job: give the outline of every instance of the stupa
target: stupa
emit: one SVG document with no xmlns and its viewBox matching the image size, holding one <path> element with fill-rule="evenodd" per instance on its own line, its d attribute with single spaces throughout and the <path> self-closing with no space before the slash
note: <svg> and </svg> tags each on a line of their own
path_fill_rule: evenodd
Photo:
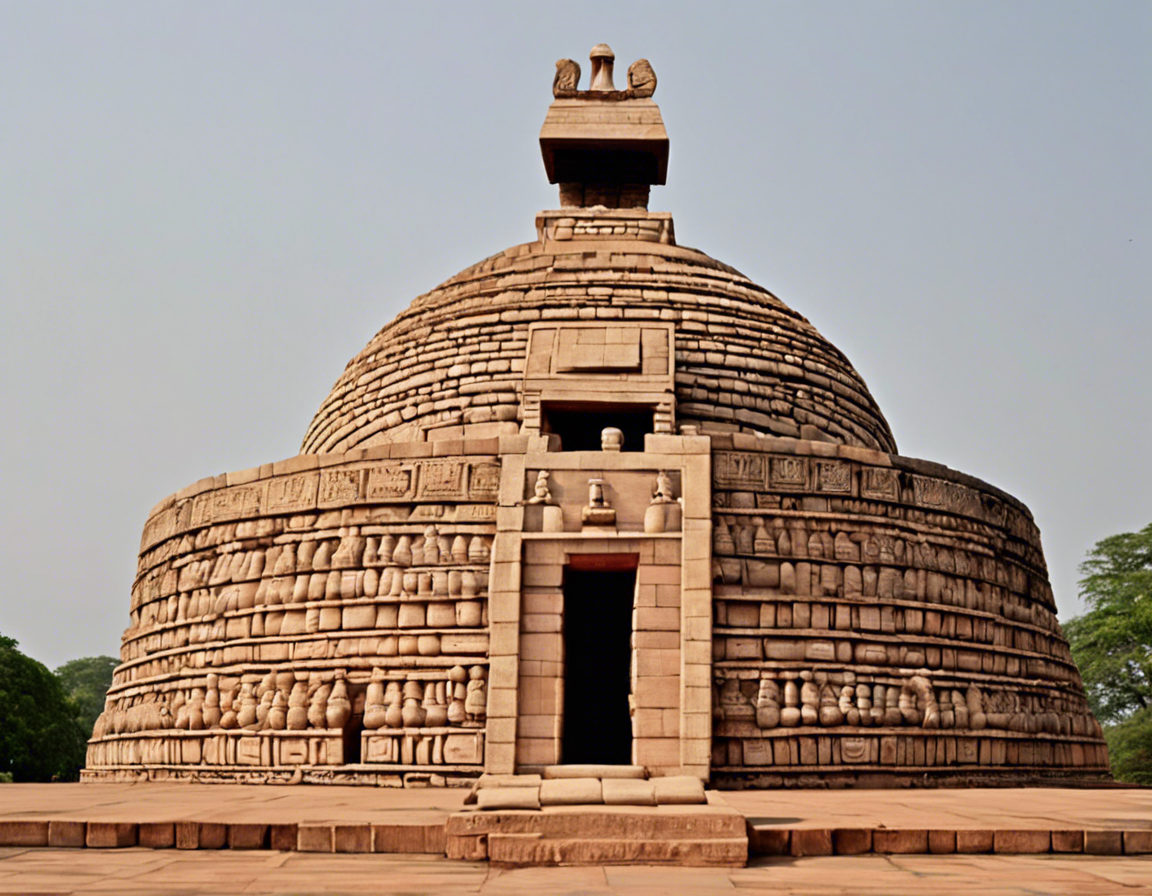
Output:
<svg viewBox="0 0 1152 896">
<path fill-rule="evenodd" d="M 648 210 L 650 187 L 666 182 L 669 141 L 655 101 L 656 76 L 646 59 L 629 67 L 626 87 L 615 87 L 612 51 L 602 44 L 592 51 L 590 89 L 581 89 L 579 65 L 560 60 L 540 141 L 547 177 L 560 188 L 560 208 L 536 215 L 536 239 L 492 255 L 418 298 L 352 359 L 313 419 L 297 457 L 202 480 L 159 502 L 145 523 L 119 668 L 89 744 L 85 780 L 305 781 L 402 786 L 467 783 L 483 773 L 513 774 L 578 763 L 641 767 L 651 777 L 690 775 L 719 787 L 1084 780 L 1107 777 L 1107 751 L 1057 619 L 1036 524 L 1024 504 L 997 488 L 938 464 L 901 456 L 885 418 L 853 365 L 800 314 L 726 264 L 677 243 L 671 214 Z"/>
</svg>

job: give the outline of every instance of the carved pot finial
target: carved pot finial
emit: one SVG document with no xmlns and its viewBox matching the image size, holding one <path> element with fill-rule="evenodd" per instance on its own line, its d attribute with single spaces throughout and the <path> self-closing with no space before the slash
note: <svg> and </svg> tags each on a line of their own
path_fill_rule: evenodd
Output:
<svg viewBox="0 0 1152 896">
<path fill-rule="evenodd" d="M 591 67 L 591 80 L 589 89 L 593 91 L 616 91 L 613 78 L 614 53 L 608 45 L 602 43 L 595 46 L 590 53 Z"/>
</svg>

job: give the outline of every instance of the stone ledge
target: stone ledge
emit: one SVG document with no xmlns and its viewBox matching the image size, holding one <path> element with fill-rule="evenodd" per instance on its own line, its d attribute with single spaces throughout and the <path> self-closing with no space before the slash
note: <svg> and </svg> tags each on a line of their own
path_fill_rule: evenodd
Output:
<svg viewBox="0 0 1152 896">
<path fill-rule="evenodd" d="M 851 828 L 835 829 L 774 827 L 748 819 L 749 856 L 814 856 L 884 854 L 999 854 L 1012 855 L 1079 854 L 1118 856 L 1152 854 L 1152 830 L 1097 829 L 1093 830 L 1046 829 L 923 829 Z"/>
</svg>

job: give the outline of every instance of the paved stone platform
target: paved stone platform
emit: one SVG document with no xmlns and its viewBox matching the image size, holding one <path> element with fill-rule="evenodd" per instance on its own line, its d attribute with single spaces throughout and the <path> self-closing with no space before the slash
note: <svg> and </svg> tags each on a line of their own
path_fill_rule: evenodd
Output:
<svg viewBox="0 0 1152 896">
<path fill-rule="evenodd" d="M 445 822 L 463 808 L 467 790 L 334 787 L 166 784 L 0 785 L 0 847 L 174 847 L 178 849 L 265 849 L 322 853 L 363 852 L 445 855 Z M 750 854 L 796 857 L 869 853 L 1081 854 L 1137 856 L 1152 853 L 1152 789 L 1128 788 L 1084 789 L 982 789 L 710 792 L 710 800 L 724 803 L 746 818 Z"/>
<path fill-rule="evenodd" d="M 939 896 L 944 893 L 998 896 L 1152 894 L 1152 857 L 1065 856 L 877 856 L 755 859 L 745 868 L 668 868 L 633 866 L 606 866 L 509 868 L 482 862 L 464 862 L 430 856 L 396 855 L 326 855 L 286 852 L 205 852 L 130 848 L 113 850 L 0 849 L 0 894 L 116 894 L 120 896 L 190 896 L 194 894 L 482 894 L 488 896 L 523 894 L 621 894 L 625 896 L 668 896 L 672 894 L 771 894 L 778 896 Z"/>
<path fill-rule="evenodd" d="M 749 821 L 750 854 L 808 856 L 825 855 L 947 853 L 1041 854 L 1045 853 L 1152 854 L 1152 788 L 1115 788 L 1096 789 L 1058 788 L 734 791 L 722 793 L 725 800 Z"/>
</svg>

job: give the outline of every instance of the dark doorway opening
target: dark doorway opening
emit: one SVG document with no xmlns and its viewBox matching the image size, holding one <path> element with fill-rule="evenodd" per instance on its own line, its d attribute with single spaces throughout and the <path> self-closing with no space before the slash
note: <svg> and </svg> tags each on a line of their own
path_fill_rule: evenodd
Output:
<svg viewBox="0 0 1152 896">
<path fill-rule="evenodd" d="M 652 432 L 654 427 L 654 414 L 652 408 L 589 402 L 585 403 L 548 403 L 542 407 L 542 432 L 557 434 L 561 438 L 561 451 L 601 451 L 601 431 L 607 427 L 616 427 L 624 433 L 623 451 L 644 451 L 644 435 Z"/>
<path fill-rule="evenodd" d="M 564 764 L 631 764 L 632 729 L 629 705 L 631 653 L 631 629 L 636 570 L 582 570 L 569 567 L 565 569 L 564 592 L 564 636 L 565 658 L 563 735 L 561 759 Z"/>
</svg>

